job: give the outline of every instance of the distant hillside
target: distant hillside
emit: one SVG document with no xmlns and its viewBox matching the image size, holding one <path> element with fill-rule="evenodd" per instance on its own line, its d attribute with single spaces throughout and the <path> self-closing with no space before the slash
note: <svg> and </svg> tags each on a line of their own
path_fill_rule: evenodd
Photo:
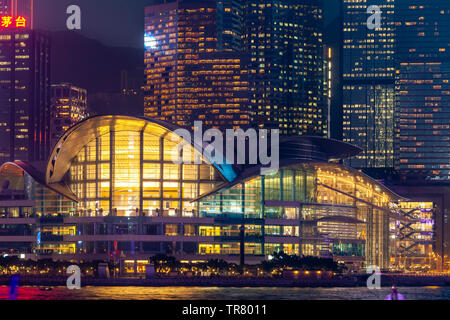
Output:
<svg viewBox="0 0 450 320">
<path fill-rule="evenodd" d="M 116 94 L 120 93 L 121 75 L 121 70 L 127 70 L 135 74 L 141 74 L 144 80 L 144 49 L 131 48 L 111 47 L 106 46 L 96 40 L 87 38 L 75 32 L 68 31 L 52 32 L 52 83 L 65 82 L 69 82 L 73 84 L 87 89 L 90 97 L 97 96 L 99 94 L 112 93 Z M 109 103 L 108 109 L 115 113 L 123 111 L 123 100 L 120 104 L 116 105 Z M 126 112 L 134 114 L 141 111 L 142 106 L 133 105 Z M 90 104 L 94 112 L 104 113 L 102 106 Z M 99 103 L 97 99 L 92 99 L 92 102 Z"/>
</svg>

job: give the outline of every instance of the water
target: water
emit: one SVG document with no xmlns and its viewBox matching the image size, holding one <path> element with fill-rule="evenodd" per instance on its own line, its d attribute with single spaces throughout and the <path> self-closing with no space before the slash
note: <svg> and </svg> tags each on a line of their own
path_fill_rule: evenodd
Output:
<svg viewBox="0 0 450 320">
<path fill-rule="evenodd" d="M 51 291 L 42 291 L 37 287 L 20 287 L 18 293 L 18 299 L 29 300 L 106 300 L 110 299 L 117 300 L 382 300 L 391 292 L 390 288 L 383 288 L 379 290 L 370 290 L 362 287 L 354 288 L 230 288 L 208 287 L 84 287 L 79 290 L 70 290 L 65 287 L 53 287 Z M 450 287 L 401 287 L 397 290 L 405 296 L 405 300 L 450 300 Z M 0 285 L 0 300 L 8 299 L 8 287 Z"/>
</svg>

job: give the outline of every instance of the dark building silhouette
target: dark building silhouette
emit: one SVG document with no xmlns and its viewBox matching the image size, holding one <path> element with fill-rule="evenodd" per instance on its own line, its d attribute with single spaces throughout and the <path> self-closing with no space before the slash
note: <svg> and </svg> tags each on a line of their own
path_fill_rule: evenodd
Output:
<svg viewBox="0 0 450 320">
<path fill-rule="evenodd" d="M 28 30 L 21 31 L 1 31 L 0 36 L 0 45 L 1 49 L 0 60 L 0 148 L 0 162 L 15 160 L 25 160 L 29 161 L 40 160 L 46 160 L 50 146 L 50 40 L 46 34 Z"/>
</svg>

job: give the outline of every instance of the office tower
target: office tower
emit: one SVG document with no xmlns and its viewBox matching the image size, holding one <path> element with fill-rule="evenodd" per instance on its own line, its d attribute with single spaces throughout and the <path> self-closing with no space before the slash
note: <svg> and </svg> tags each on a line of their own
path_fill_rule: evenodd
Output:
<svg viewBox="0 0 450 320">
<path fill-rule="evenodd" d="M 398 123 L 398 132 L 396 162 L 397 168 L 411 179 L 434 181 L 450 181 L 450 175 L 450 64 L 450 2 L 445 0 L 432 0 L 423 2 L 414 0 L 397 0 L 396 5 L 396 10 L 398 17 L 397 36 L 397 51 L 396 104 Z"/>
<path fill-rule="evenodd" d="M 25 18 L 30 26 L 33 27 L 34 13 L 34 0 L 0 0 L 0 15 L 9 15 L 15 17 L 21 16 Z"/>
<path fill-rule="evenodd" d="M 301 134 L 327 136 L 327 110 L 323 90 L 323 32 L 322 1 L 318 0 L 296 1 L 284 1 L 254 0 L 245 2 L 244 27 L 244 46 L 250 57 L 249 65 L 251 96 L 251 103 L 254 115 L 254 124 L 259 127 L 276 128 L 283 134 Z"/>
<path fill-rule="evenodd" d="M 242 36 L 243 28 L 243 18 L 244 0 L 218 0 L 218 12 L 219 14 L 218 19 L 219 31 L 218 29 L 219 37 L 219 48 L 223 50 L 232 51 L 241 51 L 243 48 Z"/>
<path fill-rule="evenodd" d="M 1 49 L 0 58 L 0 110 L 0 162 L 15 160 L 45 160 L 50 146 L 50 42 L 48 36 L 42 33 L 28 30 L 20 31 L 1 31 L 0 36 L 0 45 Z"/>
<path fill-rule="evenodd" d="M 87 117 L 87 90 L 80 88 L 68 83 L 62 83 L 60 84 L 53 84 L 51 87 L 51 110 L 52 114 L 51 121 L 51 131 L 52 147 L 62 134 L 73 125 Z"/>
<path fill-rule="evenodd" d="M 343 73 L 343 141 L 357 145 L 363 149 L 363 153 L 351 159 L 346 163 L 357 168 L 394 168 L 394 87 L 395 83 L 394 66 L 395 38 L 395 27 L 394 0 L 343 0 L 343 59 L 342 63 Z M 381 27 L 374 29 L 368 29 L 367 22 L 370 16 L 366 10 L 372 5 L 377 5 L 381 10 Z"/>
<path fill-rule="evenodd" d="M 250 119 L 247 94 L 248 90 L 247 75 L 243 53 L 222 51 L 219 45 L 225 43 L 218 39 L 222 34 L 218 25 L 219 10 L 216 1 L 178 1 L 147 7 L 145 11 L 145 47 L 146 83 L 144 87 L 145 92 L 144 115 L 171 122 L 184 127 L 192 127 L 195 120 L 204 120 L 204 125 L 210 127 L 224 128 L 245 127 L 249 125 Z"/>
<path fill-rule="evenodd" d="M 334 89 L 332 84 L 333 82 L 333 77 L 332 75 L 334 71 L 333 62 L 333 52 L 332 47 L 324 46 L 324 53 L 323 57 L 324 65 L 323 69 L 324 71 L 323 82 L 324 80 L 323 87 L 324 99 L 327 112 L 327 119 L 326 121 L 328 137 L 329 139 L 331 135 L 331 115 L 332 97 L 332 93 Z"/>
</svg>

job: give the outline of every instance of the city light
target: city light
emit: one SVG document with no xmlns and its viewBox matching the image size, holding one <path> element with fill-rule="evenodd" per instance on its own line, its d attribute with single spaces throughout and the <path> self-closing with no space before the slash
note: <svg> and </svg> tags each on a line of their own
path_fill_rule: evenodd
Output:
<svg viewBox="0 0 450 320">
<path fill-rule="evenodd" d="M 10 16 L 1 16 L 0 19 L 0 27 L 3 28 L 26 28 L 27 26 L 27 20 L 25 17 L 21 16 L 16 17 Z"/>
<path fill-rule="evenodd" d="M 157 45 L 158 43 L 155 37 L 151 35 L 147 34 L 145 34 L 144 37 L 144 44 L 146 48 L 155 49 L 157 48 Z"/>
</svg>

